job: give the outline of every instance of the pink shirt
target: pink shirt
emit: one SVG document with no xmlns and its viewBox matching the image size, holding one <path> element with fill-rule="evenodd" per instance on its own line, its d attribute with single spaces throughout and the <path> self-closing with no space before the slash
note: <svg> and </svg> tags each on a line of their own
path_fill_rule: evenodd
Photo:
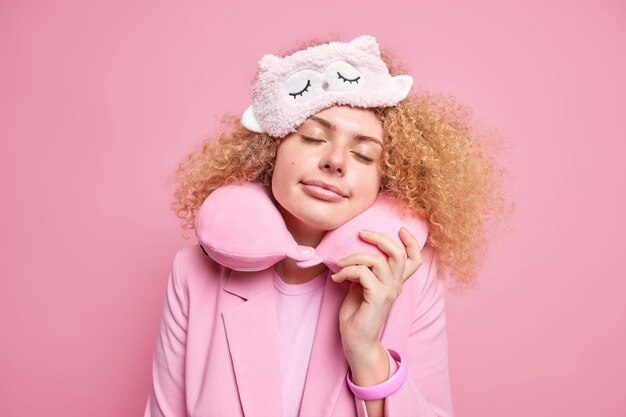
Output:
<svg viewBox="0 0 626 417">
<path fill-rule="evenodd" d="M 276 290 L 277 304 L 277 318 L 280 337 L 280 350 L 281 382 L 283 405 L 283 417 L 298 417 L 312 345 L 328 271 L 326 271 L 313 279 L 303 284 L 287 284 L 274 272 L 274 286 Z"/>
<path fill-rule="evenodd" d="M 281 380 L 283 407 L 283 417 L 297 417 L 299 413 L 313 341 L 319 315 L 325 284 L 330 271 L 326 271 L 304 284 L 289 284 L 283 281 L 274 270 L 273 280 L 276 298 L 278 328 L 280 336 Z M 387 351 L 389 362 L 389 377 L 397 371 L 398 364 Z M 363 406 L 360 411 L 362 415 L 367 416 L 366 410 Z"/>
</svg>

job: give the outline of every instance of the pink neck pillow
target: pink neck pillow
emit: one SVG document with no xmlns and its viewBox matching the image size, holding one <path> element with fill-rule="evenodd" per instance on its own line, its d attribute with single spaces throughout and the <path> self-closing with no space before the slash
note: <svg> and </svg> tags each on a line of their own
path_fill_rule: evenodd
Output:
<svg viewBox="0 0 626 417">
<path fill-rule="evenodd" d="M 400 203 L 380 193 L 372 206 L 338 228 L 327 232 L 316 248 L 298 245 L 289 231 L 280 213 L 271 199 L 269 189 L 258 183 L 246 183 L 241 185 L 229 185 L 218 188 L 207 197 L 196 214 L 195 229 L 199 245 L 214 261 L 231 269 L 241 271 L 254 271 L 266 269 L 285 258 L 291 258 L 302 268 L 314 266 L 323 263 L 334 272 L 338 271 L 336 260 L 357 252 L 385 254 L 375 246 L 360 239 L 358 235 L 360 230 L 367 229 L 383 233 L 403 245 L 398 234 L 400 228 L 404 226 L 415 236 L 422 249 L 425 244 L 428 232 L 427 223 L 421 218 L 402 215 Z"/>
</svg>

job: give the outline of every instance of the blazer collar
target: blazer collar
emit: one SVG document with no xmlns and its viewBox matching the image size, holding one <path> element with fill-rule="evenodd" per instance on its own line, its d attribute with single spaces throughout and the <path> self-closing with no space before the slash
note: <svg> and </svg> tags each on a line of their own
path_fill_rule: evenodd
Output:
<svg viewBox="0 0 626 417">
<path fill-rule="evenodd" d="M 279 335 L 278 331 L 275 298 L 272 281 L 273 277 L 272 268 L 261 271 L 247 272 L 232 271 L 223 290 L 247 300 L 232 309 L 222 312 L 226 335 L 244 416 L 282 416 L 282 406 Z"/>
<path fill-rule="evenodd" d="M 224 291 L 240 297 L 246 300 L 253 298 L 268 289 L 273 287 L 273 279 L 274 275 L 273 267 L 259 271 L 240 271 L 232 270 L 228 279 L 224 287 Z"/>
<path fill-rule="evenodd" d="M 273 267 L 262 271 L 248 272 L 232 271 L 223 290 L 240 297 L 246 301 L 236 307 L 222 313 L 230 352 L 244 415 L 249 416 L 282 416 L 282 403 L 279 337 L 276 310 L 276 302 L 273 285 Z M 327 278 L 318 322 L 314 338 L 304 390 L 300 414 L 301 417 L 313 416 L 317 417 L 330 415 L 342 389 L 345 389 L 345 379 L 348 367 L 343 351 L 339 329 L 339 310 L 350 286 L 348 282 L 336 283 Z"/>
</svg>

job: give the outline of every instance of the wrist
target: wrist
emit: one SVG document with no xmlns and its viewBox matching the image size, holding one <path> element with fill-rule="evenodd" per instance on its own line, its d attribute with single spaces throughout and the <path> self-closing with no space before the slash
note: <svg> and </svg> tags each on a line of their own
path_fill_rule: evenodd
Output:
<svg viewBox="0 0 626 417">
<path fill-rule="evenodd" d="M 368 386 L 375 385 L 384 381 L 389 377 L 389 362 L 387 350 L 379 343 L 369 347 L 345 352 L 348 364 L 349 364 L 353 382 L 358 385 L 363 386 Z"/>
<path fill-rule="evenodd" d="M 405 381 L 408 373 L 406 365 L 400 354 L 393 350 L 388 350 L 391 359 L 401 362 L 397 368 L 390 377 L 382 382 L 372 386 L 364 386 L 356 383 L 351 376 L 349 371 L 346 377 L 347 384 L 355 396 L 363 400 L 377 400 L 386 398 L 401 388 Z"/>
</svg>

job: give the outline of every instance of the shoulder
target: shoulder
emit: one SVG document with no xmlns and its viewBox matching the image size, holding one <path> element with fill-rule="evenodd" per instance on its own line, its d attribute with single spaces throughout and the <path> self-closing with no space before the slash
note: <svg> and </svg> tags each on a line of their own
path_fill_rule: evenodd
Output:
<svg viewBox="0 0 626 417">
<path fill-rule="evenodd" d="M 422 263 L 418 269 L 405 283 L 402 291 L 407 298 L 407 301 L 412 304 L 412 309 L 418 316 L 432 310 L 434 307 L 438 310 L 442 308 L 445 302 L 445 280 L 438 268 L 438 258 L 436 250 L 426 246 L 422 251 Z"/>
<path fill-rule="evenodd" d="M 227 277 L 230 272 L 229 269 L 217 263 L 204 253 L 202 249 L 196 243 L 179 249 L 175 254 L 172 265 L 172 274 L 179 285 L 187 289 L 191 286 L 216 284 L 222 280 L 220 278 Z"/>
<path fill-rule="evenodd" d="M 437 284 L 439 280 L 438 276 L 436 263 L 437 261 L 436 253 L 431 247 L 427 246 L 421 250 L 422 262 L 417 271 L 404 283 L 403 292 L 407 292 L 414 298 L 418 298 L 429 288 Z"/>
<path fill-rule="evenodd" d="M 413 329 L 429 326 L 436 322 L 445 326 L 445 280 L 438 268 L 438 259 L 437 252 L 431 248 L 427 248 L 423 253 L 423 263 L 413 279 L 417 277 L 415 297 Z"/>
</svg>

